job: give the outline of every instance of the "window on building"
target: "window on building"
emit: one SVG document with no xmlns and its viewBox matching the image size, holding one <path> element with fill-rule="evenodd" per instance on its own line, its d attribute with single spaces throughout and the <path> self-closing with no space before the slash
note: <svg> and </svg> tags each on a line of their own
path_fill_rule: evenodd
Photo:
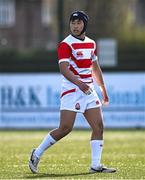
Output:
<svg viewBox="0 0 145 180">
<path fill-rule="evenodd" d="M 15 0 L 0 0 L 0 27 L 13 26 L 15 23 Z"/>
<path fill-rule="evenodd" d="M 53 15 L 51 11 L 52 7 L 51 8 L 52 4 L 51 0 L 43 0 L 42 3 L 42 9 L 41 13 L 42 17 L 42 24 L 45 26 L 47 26 L 51 24 L 53 17 Z"/>
<path fill-rule="evenodd" d="M 136 24 L 139 26 L 144 26 L 145 24 L 145 1 L 141 0 L 137 0 L 139 1 L 136 1 L 135 12 L 136 19 L 134 20 L 136 20 Z"/>
<path fill-rule="evenodd" d="M 51 50 L 56 48 L 58 39 L 57 40 L 58 32 L 57 13 L 57 0 L 42 0 L 41 13 L 41 19 L 43 28 L 46 28 L 48 33 L 49 34 L 47 38 L 48 38 L 48 42 L 46 46 L 46 48 L 50 49 Z"/>
</svg>

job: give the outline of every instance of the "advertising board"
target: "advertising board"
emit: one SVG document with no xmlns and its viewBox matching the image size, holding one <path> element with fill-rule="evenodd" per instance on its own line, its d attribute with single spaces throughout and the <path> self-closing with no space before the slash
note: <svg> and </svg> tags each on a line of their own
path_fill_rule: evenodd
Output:
<svg viewBox="0 0 145 180">
<path fill-rule="evenodd" d="M 59 126 L 59 115 L 61 83 L 61 75 L 58 73 L 39 74 L 35 73 L 36 74 L 0 74 L 0 128 L 16 128 L 20 129 L 37 128 L 51 128 Z M 110 100 L 109 106 L 103 107 L 104 123 L 105 127 L 110 128 L 145 128 L 145 73 L 136 73 L 138 72 L 130 73 L 104 73 L 104 77 Z M 75 126 L 77 128 L 88 128 L 88 125 L 84 118 L 82 114 L 78 114 L 76 119 Z M 101 94 L 99 89 L 95 83 L 97 93 L 98 93 L 101 99 Z"/>
</svg>

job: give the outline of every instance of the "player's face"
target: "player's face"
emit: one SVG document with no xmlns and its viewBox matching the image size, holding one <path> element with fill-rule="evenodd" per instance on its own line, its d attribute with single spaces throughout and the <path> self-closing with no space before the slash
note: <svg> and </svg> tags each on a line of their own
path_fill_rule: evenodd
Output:
<svg viewBox="0 0 145 180">
<path fill-rule="evenodd" d="M 76 36 L 79 36 L 82 31 L 84 27 L 84 22 L 81 20 L 77 19 L 73 21 L 70 21 L 70 29 L 72 34 Z"/>
</svg>

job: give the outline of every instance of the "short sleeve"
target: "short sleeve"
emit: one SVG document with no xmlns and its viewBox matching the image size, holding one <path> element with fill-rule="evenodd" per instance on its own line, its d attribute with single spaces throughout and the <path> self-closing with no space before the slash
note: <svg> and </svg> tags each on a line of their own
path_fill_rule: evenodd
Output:
<svg viewBox="0 0 145 180">
<path fill-rule="evenodd" d="M 66 43 L 65 42 L 61 42 L 58 47 L 58 59 L 59 61 L 63 59 L 64 60 L 65 58 L 67 62 L 67 58 L 69 62 L 69 58 L 71 57 L 71 50 L 70 46 Z"/>
</svg>

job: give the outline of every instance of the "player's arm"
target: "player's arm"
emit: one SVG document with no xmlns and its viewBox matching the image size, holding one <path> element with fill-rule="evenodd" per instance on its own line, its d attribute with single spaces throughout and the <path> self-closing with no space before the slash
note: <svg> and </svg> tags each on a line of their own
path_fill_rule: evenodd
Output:
<svg viewBox="0 0 145 180">
<path fill-rule="evenodd" d="M 62 75 L 71 82 L 78 86 L 80 89 L 81 90 L 85 93 L 87 93 L 88 89 L 89 91 L 89 86 L 83 82 L 78 79 L 73 73 L 73 72 L 69 70 L 69 62 L 66 62 L 62 60 L 59 64 L 59 68 Z"/>
<path fill-rule="evenodd" d="M 92 64 L 92 73 L 94 78 L 96 82 L 100 88 L 102 94 L 103 100 L 102 104 L 103 103 L 104 104 L 108 104 L 109 103 L 109 99 L 107 93 L 105 85 L 103 78 L 102 71 L 98 62 L 99 61 L 93 61 Z"/>
<path fill-rule="evenodd" d="M 84 83 L 77 78 L 73 73 L 74 72 L 70 71 L 69 67 L 70 63 L 69 65 L 69 61 L 71 54 L 71 49 L 67 43 L 63 42 L 59 44 L 58 49 L 58 53 L 59 67 L 61 74 L 67 79 L 71 82 L 78 86 L 85 94 L 89 89 L 89 86 Z"/>
</svg>

